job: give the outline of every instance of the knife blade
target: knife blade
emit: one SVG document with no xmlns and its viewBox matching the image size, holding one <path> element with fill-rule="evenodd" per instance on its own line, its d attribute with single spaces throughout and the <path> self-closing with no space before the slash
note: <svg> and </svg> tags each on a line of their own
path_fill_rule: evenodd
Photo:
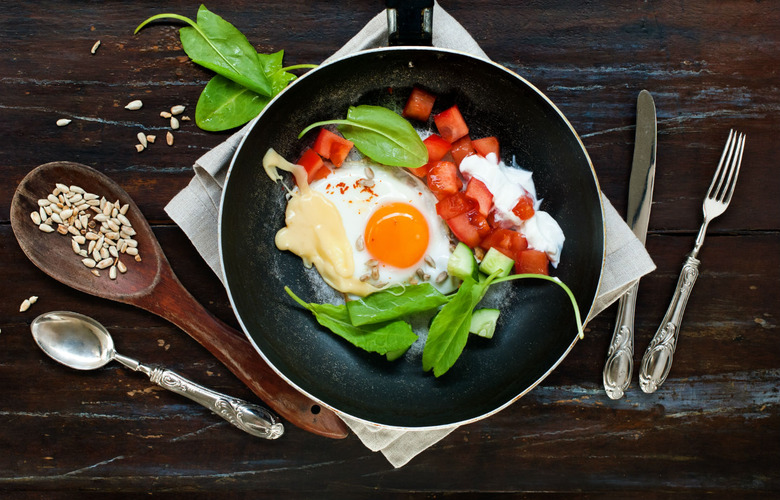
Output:
<svg viewBox="0 0 780 500">
<path fill-rule="evenodd" d="M 630 179 L 626 220 L 635 235 L 643 245 L 645 244 L 652 200 L 656 161 L 657 135 L 657 126 L 655 105 L 651 93 L 642 89 L 637 99 L 637 117 L 634 152 Z M 612 399 L 621 399 L 629 385 L 633 369 L 634 319 L 638 281 L 619 300 L 617 319 L 610 344 L 603 374 L 603 381 L 606 393 Z"/>
</svg>

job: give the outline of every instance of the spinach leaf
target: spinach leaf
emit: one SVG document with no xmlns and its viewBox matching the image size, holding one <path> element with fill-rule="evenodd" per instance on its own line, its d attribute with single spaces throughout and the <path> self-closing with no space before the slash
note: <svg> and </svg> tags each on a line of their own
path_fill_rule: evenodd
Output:
<svg viewBox="0 0 780 500">
<path fill-rule="evenodd" d="M 242 33 L 231 24 L 201 5 L 198 11 L 197 22 L 177 14 L 159 14 L 149 18 L 136 28 L 135 34 L 150 22 L 160 19 L 174 19 L 190 25 L 179 30 L 183 49 L 194 62 L 211 70 L 259 94 L 266 96 L 272 96 L 272 87 L 262 65 L 258 63 L 257 52 Z"/>
<path fill-rule="evenodd" d="M 396 321 L 374 325 L 356 326 L 352 325 L 346 306 L 342 305 L 307 303 L 295 295 L 289 288 L 285 286 L 285 291 L 299 304 L 314 314 L 319 324 L 329 329 L 354 345 L 370 352 L 374 352 L 384 355 L 389 352 L 407 350 L 418 338 L 409 324 L 403 321 Z"/>
<path fill-rule="evenodd" d="M 423 370 L 428 371 L 433 369 L 434 375 L 438 377 L 446 372 L 455 362 L 462 352 L 468 339 L 471 320 L 475 304 L 474 297 L 475 293 L 481 292 L 482 284 L 468 277 L 462 284 L 455 296 L 442 309 L 435 317 L 429 330 L 422 357 Z"/>
<path fill-rule="evenodd" d="M 204 88 L 197 103 L 195 117 L 196 124 L 202 129 L 208 131 L 222 131 L 243 125 L 258 115 L 269 101 L 270 97 L 260 95 L 220 75 L 215 75 Z"/>
<path fill-rule="evenodd" d="M 258 115 L 267 104 L 271 98 L 256 93 L 220 75 L 215 75 L 202 92 L 197 105 L 195 119 L 197 124 L 201 129 L 209 131 L 222 131 L 243 125 Z M 274 96 L 285 88 L 296 76 L 282 68 L 283 50 L 272 54 L 257 54 L 258 62 L 263 68 L 272 86 L 272 92 Z M 311 67 L 313 65 L 300 65 L 293 68 Z"/>
<path fill-rule="evenodd" d="M 312 129 L 319 126 L 331 124 L 336 124 L 344 137 L 353 142 L 358 150 L 373 160 L 384 165 L 413 168 L 420 167 L 428 162 L 428 153 L 425 145 L 412 125 L 405 118 L 390 110 L 381 106 L 361 105 L 350 107 L 345 120 L 330 120 L 317 122 L 308 126 L 299 134 L 299 138 Z"/>
<path fill-rule="evenodd" d="M 423 283 L 416 285 L 401 285 L 373 293 L 360 299 L 348 301 L 346 305 L 349 313 L 351 323 L 356 326 L 378 323 L 391 320 L 399 319 L 412 314 L 432 310 L 448 302 L 448 298 L 436 289 L 429 283 Z"/>
</svg>

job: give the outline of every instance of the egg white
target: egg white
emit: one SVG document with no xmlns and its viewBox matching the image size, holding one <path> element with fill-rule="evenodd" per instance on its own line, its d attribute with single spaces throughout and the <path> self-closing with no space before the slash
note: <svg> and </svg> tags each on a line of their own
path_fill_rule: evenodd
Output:
<svg viewBox="0 0 780 500">
<path fill-rule="evenodd" d="M 446 272 L 451 250 L 450 232 L 445 222 L 437 215 L 435 207 L 437 200 L 424 183 L 404 169 L 393 167 L 386 167 L 367 160 L 346 162 L 327 177 L 310 183 L 311 189 L 321 193 L 329 199 L 339 211 L 346 234 L 352 248 L 355 267 L 354 277 L 378 286 L 427 281 L 443 293 L 449 293 L 457 288 L 457 282 L 451 277 L 437 284 L 437 277 Z M 380 207 L 395 202 L 405 202 L 417 209 L 428 223 L 429 235 L 428 247 L 423 258 L 408 268 L 399 268 L 382 263 L 377 265 L 379 276 L 375 279 L 371 278 L 371 266 L 373 258 L 366 248 L 363 239 L 367 223 L 372 214 Z"/>
</svg>

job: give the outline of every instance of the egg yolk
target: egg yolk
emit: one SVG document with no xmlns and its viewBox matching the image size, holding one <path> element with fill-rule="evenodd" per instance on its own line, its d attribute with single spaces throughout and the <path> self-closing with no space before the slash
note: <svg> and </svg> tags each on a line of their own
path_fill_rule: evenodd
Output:
<svg viewBox="0 0 780 500">
<path fill-rule="evenodd" d="M 429 231 L 427 222 L 419 210 L 407 203 L 395 202 L 380 207 L 372 215 L 367 224 L 364 237 L 367 249 L 373 258 L 385 264 L 400 268 L 406 268 L 412 266 L 422 259 L 427 249 L 429 240 Z"/>
</svg>

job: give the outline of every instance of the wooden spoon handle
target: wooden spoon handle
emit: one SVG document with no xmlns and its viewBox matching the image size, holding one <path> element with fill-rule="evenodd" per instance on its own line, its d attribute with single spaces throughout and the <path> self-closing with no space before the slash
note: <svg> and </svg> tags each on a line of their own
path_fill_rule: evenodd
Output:
<svg viewBox="0 0 780 500">
<path fill-rule="evenodd" d="M 275 373 L 244 336 L 212 315 L 189 293 L 172 273 L 163 277 L 155 287 L 155 293 L 137 305 L 172 322 L 201 344 L 267 404 L 289 422 L 307 431 L 330 438 L 341 439 L 348 435 L 346 425 L 334 412 L 320 405 L 295 389 Z"/>
</svg>

